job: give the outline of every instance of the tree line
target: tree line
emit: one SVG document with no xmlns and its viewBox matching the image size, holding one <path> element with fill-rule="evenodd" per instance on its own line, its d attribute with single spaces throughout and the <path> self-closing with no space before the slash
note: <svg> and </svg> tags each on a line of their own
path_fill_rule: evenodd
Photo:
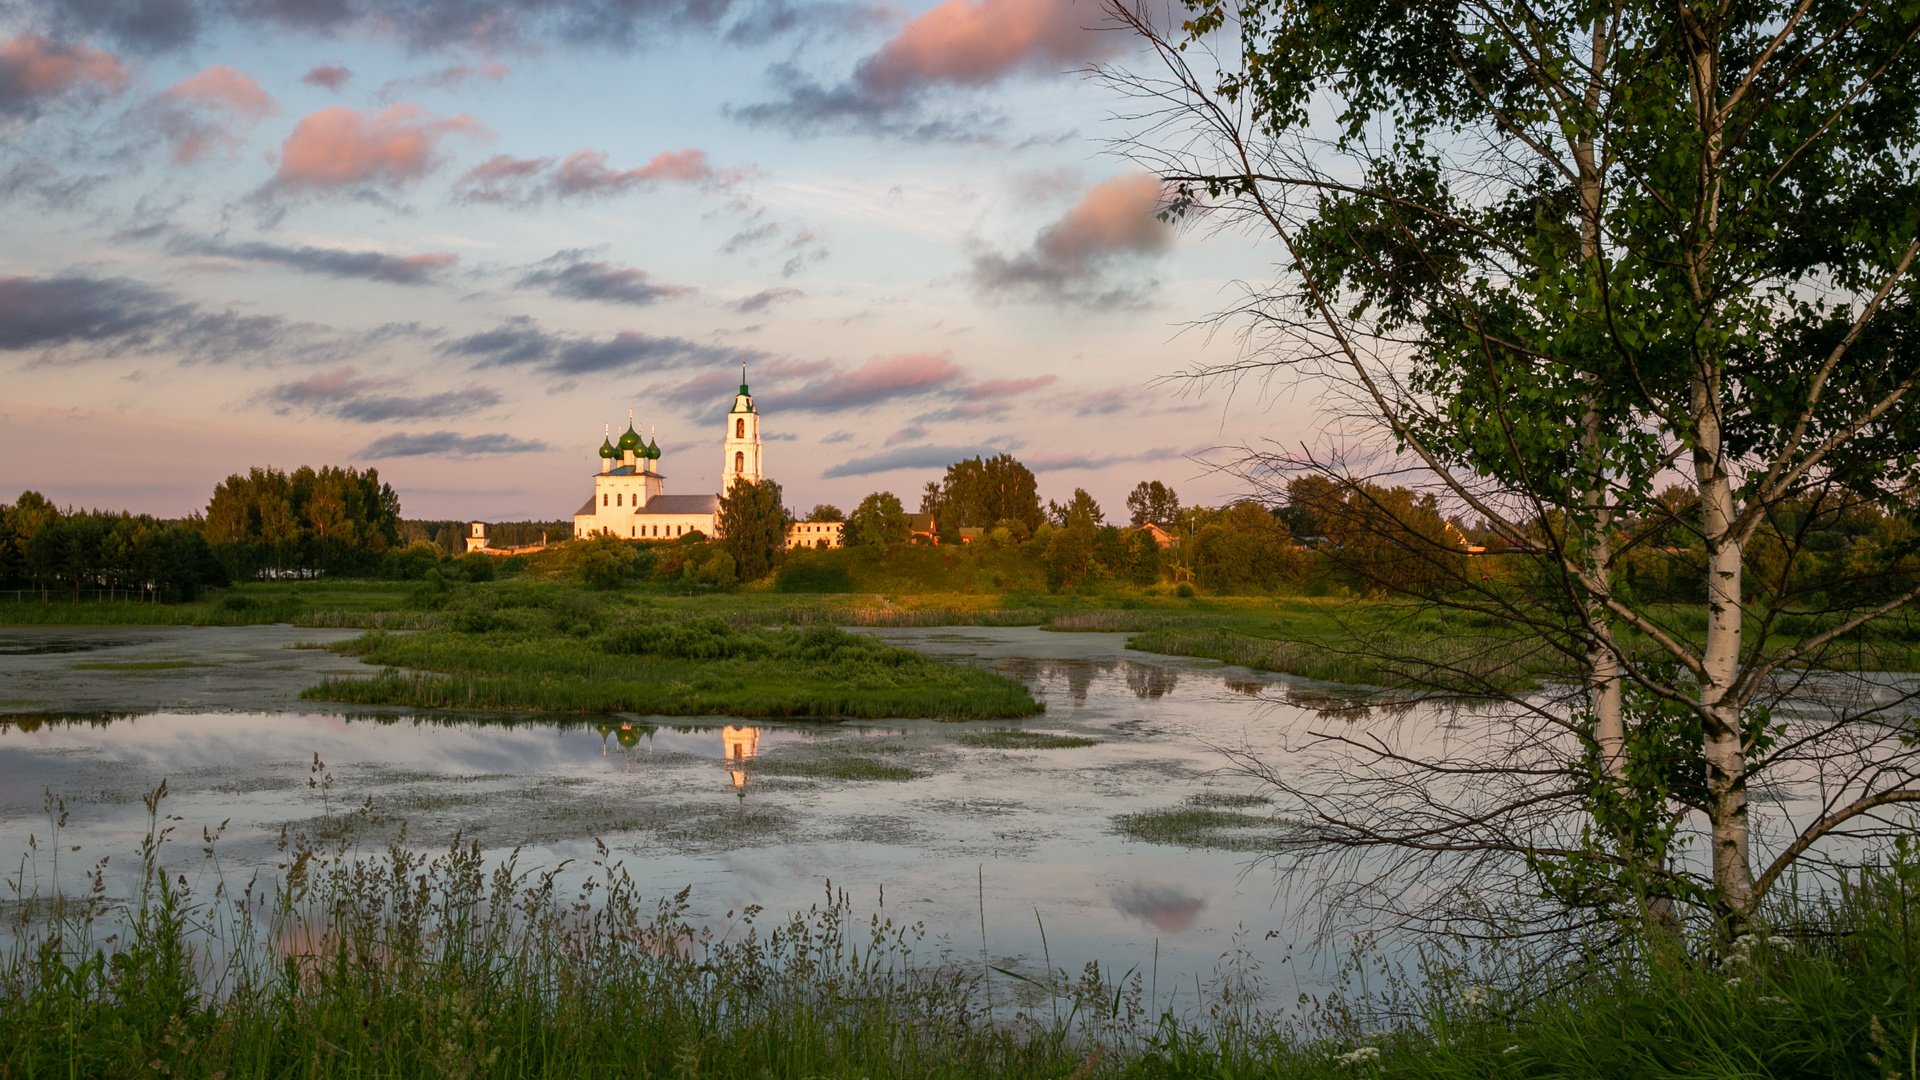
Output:
<svg viewBox="0 0 1920 1080">
<path fill-rule="evenodd" d="M 193 599 L 206 587 L 226 584 L 228 574 L 195 522 L 164 521 L 150 516 L 120 512 L 60 510 L 38 492 L 28 490 L 11 504 L 0 504 L 0 589 L 30 589 L 44 600 L 60 595 L 75 600 L 103 592 L 107 598 L 170 603 Z"/>
</svg>

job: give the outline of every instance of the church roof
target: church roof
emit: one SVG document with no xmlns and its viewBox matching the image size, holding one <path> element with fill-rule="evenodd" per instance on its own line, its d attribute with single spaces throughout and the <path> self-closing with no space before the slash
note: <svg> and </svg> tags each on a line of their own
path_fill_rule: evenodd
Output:
<svg viewBox="0 0 1920 1080">
<path fill-rule="evenodd" d="M 718 511 L 719 497 L 714 495 L 659 495 L 648 499 L 644 506 L 635 511 L 636 516 L 712 514 Z"/>
<path fill-rule="evenodd" d="M 594 498 L 591 495 L 577 512 L 575 516 L 588 515 L 592 515 L 596 507 Z"/>
</svg>

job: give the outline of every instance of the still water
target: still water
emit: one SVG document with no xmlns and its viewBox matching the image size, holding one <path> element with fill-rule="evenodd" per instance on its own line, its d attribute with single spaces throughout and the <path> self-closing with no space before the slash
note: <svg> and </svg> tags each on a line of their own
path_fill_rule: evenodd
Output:
<svg viewBox="0 0 1920 1080">
<path fill-rule="evenodd" d="M 338 835 L 342 820 L 362 850 L 379 850 L 405 821 L 408 845 L 430 851 L 462 838 L 499 857 L 520 848 L 522 865 L 587 864 L 599 837 L 648 889 L 664 897 L 690 885 L 695 916 L 719 927 L 750 903 L 777 914 L 805 909 L 831 886 L 851 895 L 856 908 L 926 925 L 929 947 L 981 956 L 998 965 L 1037 972 L 1045 958 L 1072 971 L 1093 960 L 1117 973 L 1137 968 L 1162 994 L 1206 982 L 1237 945 L 1259 960 L 1273 1001 L 1324 988 L 1326 976 L 1301 947 L 1297 902 L 1256 859 L 1259 831 L 1241 835 L 1244 850 L 1194 848 L 1129 839 L 1116 830 L 1121 815 L 1178 807 L 1197 797 L 1258 794 L 1258 783 L 1223 766 L 1216 744 L 1283 753 L 1266 734 L 1326 701 L 1302 686 L 1239 669 L 1127 651 L 1122 634 L 1053 634 L 1029 628 L 878 631 L 886 638 L 1026 680 L 1046 714 L 1017 723 L 945 723 L 919 720 L 819 725 L 628 716 L 556 724 L 497 717 L 304 711 L 163 711 L 83 717 L 0 717 L 0 849 L 46 885 L 53 869 L 46 792 L 64 800 L 70 817 L 58 837 L 61 884 L 72 889 L 95 860 L 108 856 L 108 887 L 120 896 L 134 888 L 137 844 L 149 827 L 141 796 L 166 779 L 163 812 L 178 819 L 167 861 L 191 875 L 245 875 L 273 863 L 282 829 Z M 1093 745 L 1056 749 L 988 748 L 968 739 L 1008 728 L 1093 739 Z M 223 824 L 216 869 L 202 854 L 202 829 Z M 21 863 L 32 837 L 40 854 Z"/>
</svg>

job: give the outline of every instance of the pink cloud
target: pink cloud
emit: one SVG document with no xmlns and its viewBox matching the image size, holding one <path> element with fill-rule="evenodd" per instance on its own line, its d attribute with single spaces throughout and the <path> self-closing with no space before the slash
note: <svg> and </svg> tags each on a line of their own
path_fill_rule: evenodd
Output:
<svg viewBox="0 0 1920 1080">
<path fill-rule="evenodd" d="M 944 388 L 963 379 L 966 372 L 947 354 L 916 353 L 872 358 L 859 367 L 847 372 L 817 379 L 795 390 L 782 392 L 780 398 L 782 410 L 830 412 L 862 408 L 898 398 L 917 396 Z"/>
<path fill-rule="evenodd" d="M 179 83 L 164 94 L 166 98 L 207 106 L 220 107 L 237 115 L 263 117 L 272 113 L 276 107 L 274 100 L 249 76 L 229 66 L 215 64 Z"/>
<path fill-rule="evenodd" d="M 1125 43 L 1125 36 L 1089 30 L 1084 24 L 1097 17 L 1098 6 L 1077 5 L 1069 0 L 947 0 L 911 21 L 877 53 L 861 63 L 858 81 L 872 91 L 895 92 L 932 83 L 988 84 L 1019 68 L 1065 68 L 1111 54 Z"/>
<path fill-rule="evenodd" d="M 160 95 L 153 103 L 154 122 L 174 146 L 173 159 L 178 165 L 198 161 L 216 149 L 237 150 L 244 134 L 277 110 L 276 102 L 252 77 L 225 65 L 215 65 L 197 73 Z"/>
<path fill-rule="evenodd" d="M 965 388 L 964 397 L 975 400 L 993 400 L 1017 397 L 1058 382 L 1058 375 L 1044 375 L 1026 378 L 1007 378 L 983 380 Z"/>
<path fill-rule="evenodd" d="M 590 149 L 576 150 L 554 165 L 554 158 L 523 158 L 498 154 L 463 174 L 456 184 L 456 195 L 464 201 L 496 203 L 533 203 L 550 194 L 557 198 L 586 198 L 610 196 L 660 184 L 691 184 L 707 188 L 727 186 L 753 173 L 751 168 L 716 170 L 703 149 L 690 148 L 659 153 L 642 165 L 627 169 L 610 168 L 606 152 Z"/>
<path fill-rule="evenodd" d="M 1107 273 L 1116 259 L 1159 252 L 1170 244 L 1171 228 L 1157 218 L 1163 192 L 1158 178 L 1146 172 L 1118 175 L 1090 189 L 1075 206 L 1038 233 L 1031 249 L 1009 256 L 988 252 L 975 256 L 973 271 L 974 284 L 985 294 L 1031 301 L 1069 303 L 1092 308 L 1138 307 L 1147 300 L 1142 288 L 1107 281 Z"/>
<path fill-rule="evenodd" d="M 1162 194 L 1159 178 L 1147 173 L 1119 175 L 1093 187 L 1070 211 L 1040 234 L 1036 245 L 1041 253 L 1060 262 L 1084 263 L 1111 253 L 1156 251 L 1165 248 L 1171 235 L 1168 226 L 1156 218 Z"/>
<path fill-rule="evenodd" d="M 361 378 L 356 368 L 350 365 L 314 375 L 306 379 L 286 384 L 278 389 L 287 396 L 296 396 L 307 402 L 334 401 L 348 397 L 380 385 L 382 381 Z"/>
<path fill-rule="evenodd" d="M 303 118 L 283 144 L 277 183 L 286 188 L 338 188 L 361 183 L 401 184 L 418 180 L 437 165 L 436 149 L 441 139 L 453 134 L 484 135 L 487 129 L 465 113 L 452 117 L 435 117 L 420 106 L 401 102 L 372 116 L 345 106 L 326 107 Z"/>
<path fill-rule="evenodd" d="M 33 99 L 52 97 L 73 90 L 83 88 L 106 94 L 117 94 L 125 90 L 132 77 L 125 64 L 115 54 L 81 45 L 61 42 L 36 34 L 22 34 L 0 44 L 0 113 L 25 110 Z"/>
<path fill-rule="evenodd" d="M 337 90 L 352 78 L 351 70 L 341 65 L 323 65 L 314 66 L 299 80 L 305 84 L 325 88 L 331 90 Z"/>
<path fill-rule="evenodd" d="M 661 152 L 640 167 L 617 171 L 606 166 L 607 153 L 584 149 L 571 154 L 555 169 L 550 185 L 558 197 L 587 196 L 621 193 L 634 187 L 663 182 L 696 183 L 712 180 L 715 174 L 705 152 L 696 148 Z"/>
</svg>

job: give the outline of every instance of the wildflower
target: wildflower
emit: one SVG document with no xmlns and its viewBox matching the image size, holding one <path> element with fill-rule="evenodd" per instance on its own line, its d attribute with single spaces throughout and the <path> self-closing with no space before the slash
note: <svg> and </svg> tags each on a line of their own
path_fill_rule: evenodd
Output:
<svg viewBox="0 0 1920 1080">
<path fill-rule="evenodd" d="M 1464 1010 L 1482 1010 L 1489 1009 L 1494 1005 L 1495 995 L 1492 988 L 1484 984 L 1476 984 L 1463 991 L 1458 1000 L 1458 1006 Z"/>
<path fill-rule="evenodd" d="M 1377 1062 L 1382 1054 L 1378 1047 L 1367 1046 L 1358 1048 L 1335 1058 L 1336 1063 L 1350 1066 Z"/>
<path fill-rule="evenodd" d="M 1501 1053 L 1508 1055 L 1520 1052 L 1521 1048 L 1519 1044 L 1512 1044 L 1505 1048 Z"/>
<path fill-rule="evenodd" d="M 1756 999 L 1758 1003 L 1769 1005 L 1787 1005 L 1791 1002 L 1786 998 L 1778 996 L 1769 995 L 1761 996 Z"/>
<path fill-rule="evenodd" d="M 1740 976 L 1737 975 L 1728 977 L 1725 981 L 1725 985 L 1730 988 L 1736 987 L 1740 985 L 1742 981 Z"/>
</svg>

